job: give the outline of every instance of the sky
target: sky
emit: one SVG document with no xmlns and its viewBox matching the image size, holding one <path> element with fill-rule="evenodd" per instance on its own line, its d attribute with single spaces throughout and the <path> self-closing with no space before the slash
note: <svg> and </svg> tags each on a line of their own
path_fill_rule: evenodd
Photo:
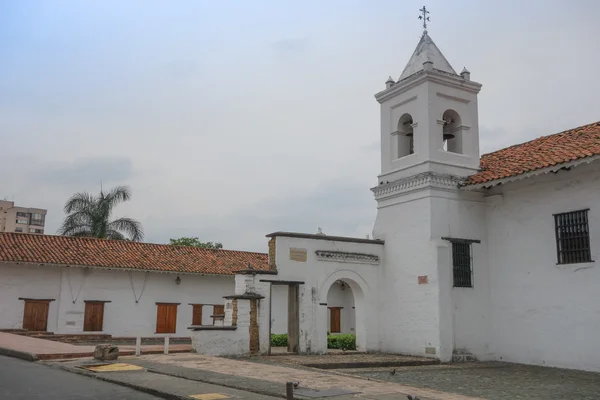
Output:
<svg viewBox="0 0 600 400">
<path fill-rule="evenodd" d="M 64 216 L 63 205 L 73 193 L 128 184 L 134 196 L 115 210 L 114 217 L 127 216 L 142 222 L 147 242 L 167 243 L 170 237 L 196 236 L 205 241 L 219 241 L 228 249 L 266 252 L 266 234 L 279 230 L 315 233 L 320 226 L 325 234 L 363 237 L 371 233 L 377 208 L 371 190 L 380 172 L 379 107 L 373 96 L 382 89 L 389 75 L 397 80 L 423 32 L 418 17 L 422 1 L 405 0 L 197 1 L 95 1 L 0 1 L 0 196 L 23 206 L 48 209 L 46 233 L 55 234 Z M 470 69 L 471 79 L 484 85 L 479 95 L 480 140 L 482 153 L 600 120 L 600 24 L 600 3 L 594 0 L 456 1 L 429 0 L 430 35 L 456 71 Z"/>
</svg>

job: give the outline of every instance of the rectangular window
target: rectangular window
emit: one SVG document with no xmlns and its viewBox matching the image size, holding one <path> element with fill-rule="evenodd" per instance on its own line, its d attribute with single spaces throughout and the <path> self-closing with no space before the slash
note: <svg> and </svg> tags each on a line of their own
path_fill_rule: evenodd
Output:
<svg viewBox="0 0 600 400">
<path fill-rule="evenodd" d="M 28 214 L 29 213 L 21 212 L 17 212 L 16 215 L 18 217 L 23 217 L 27 218 L 29 217 Z"/>
<path fill-rule="evenodd" d="M 473 287 L 472 278 L 472 268 L 471 243 L 459 241 L 452 241 L 452 254 L 453 276 L 453 287 Z"/>
<path fill-rule="evenodd" d="M 18 224 L 21 224 L 28 225 L 28 220 L 20 219 L 16 219 L 16 223 Z"/>
<path fill-rule="evenodd" d="M 42 234 L 43 234 L 43 229 L 38 229 L 30 228 L 29 231 L 29 233 Z"/>
<path fill-rule="evenodd" d="M 557 214 L 554 215 L 555 221 L 555 232 L 557 248 L 557 264 L 568 264 L 592 262 L 588 219 L 588 210 L 582 210 Z"/>
<path fill-rule="evenodd" d="M 43 226 L 44 224 L 45 217 L 43 214 L 39 213 L 32 213 L 31 216 L 30 221 L 30 225 Z"/>
<path fill-rule="evenodd" d="M 15 232 L 21 233 L 23 232 L 23 228 L 17 227 L 15 228 Z"/>
</svg>

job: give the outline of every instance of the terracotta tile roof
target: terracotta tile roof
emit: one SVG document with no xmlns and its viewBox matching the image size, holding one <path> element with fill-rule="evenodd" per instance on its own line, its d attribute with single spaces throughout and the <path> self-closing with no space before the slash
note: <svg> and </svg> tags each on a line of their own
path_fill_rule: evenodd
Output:
<svg viewBox="0 0 600 400">
<path fill-rule="evenodd" d="M 572 129 L 499 150 L 495 152 L 483 155 L 481 159 L 481 171 L 471 176 L 465 181 L 464 185 L 474 185 L 511 177 L 544 168 L 600 154 L 600 121 Z"/>
<path fill-rule="evenodd" d="M 0 262 L 9 262 L 79 266 L 86 266 L 154 271 L 231 275 L 235 271 L 248 269 L 248 262 L 256 270 L 268 270 L 268 254 L 227 250 L 203 249 L 192 247 L 87 238 L 17 233 L 0 233 Z"/>
</svg>

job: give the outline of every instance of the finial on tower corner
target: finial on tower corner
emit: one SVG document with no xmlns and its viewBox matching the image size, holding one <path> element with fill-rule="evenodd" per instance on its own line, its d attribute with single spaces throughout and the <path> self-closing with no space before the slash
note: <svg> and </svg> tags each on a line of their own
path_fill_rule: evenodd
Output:
<svg viewBox="0 0 600 400">
<path fill-rule="evenodd" d="M 470 79 L 470 72 L 464 67 L 460 74 L 462 78 L 466 81 L 469 81 Z"/>
<path fill-rule="evenodd" d="M 391 87 L 396 83 L 392 77 L 390 75 L 388 79 L 385 83 L 386 87 L 386 89 Z"/>
<path fill-rule="evenodd" d="M 427 22 L 431 21 L 429 20 L 431 19 L 427 16 L 430 12 L 426 9 L 426 6 L 423 6 L 419 11 L 423 14 L 418 17 L 418 18 L 422 20 L 423 20 L 423 33 L 425 34 L 429 33 L 427 31 Z"/>
</svg>

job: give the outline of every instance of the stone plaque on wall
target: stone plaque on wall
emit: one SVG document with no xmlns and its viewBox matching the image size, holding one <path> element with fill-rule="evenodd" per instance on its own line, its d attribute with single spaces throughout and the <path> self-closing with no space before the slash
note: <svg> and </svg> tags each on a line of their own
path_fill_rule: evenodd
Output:
<svg viewBox="0 0 600 400">
<path fill-rule="evenodd" d="M 290 248 L 290 260 L 296 261 L 299 262 L 306 262 L 307 260 L 307 251 L 306 249 L 296 248 Z"/>
<path fill-rule="evenodd" d="M 426 275 L 424 276 L 418 276 L 418 283 L 419 285 L 424 284 L 428 284 L 428 276 Z"/>
</svg>

